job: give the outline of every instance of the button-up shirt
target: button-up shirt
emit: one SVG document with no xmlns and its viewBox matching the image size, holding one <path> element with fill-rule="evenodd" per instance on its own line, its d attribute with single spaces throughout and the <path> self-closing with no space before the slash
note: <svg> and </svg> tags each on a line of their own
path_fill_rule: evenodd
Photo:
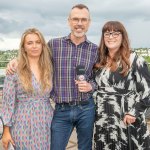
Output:
<svg viewBox="0 0 150 150">
<path fill-rule="evenodd" d="M 51 97 L 56 103 L 60 103 L 74 101 L 79 101 L 81 98 L 81 94 L 78 90 L 77 84 L 76 86 L 75 84 L 75 80 L 77 76 L 76 73 L 76 68 L 79 64 L 85 67 L 85 74 L 87 79 L 91 84 L 94 89 L 95 85 L 95 84 L 93 80 L 91 80 L 92 74 L 92 70 L 93 66 L 96 62 L 98 57 L 98 50 L 97 45 L 94 44 L 86 39 L 86 40 L 78 45 L 76 45 L 71 41 L 70 36 L 53 39 L 48 42 L 48 45 L 52 51 L 53 61 L 54 72 L 53 81 L 53 89 L 51 93 Z M 86 93 L 82 93 L 82 100 L 87 100 L 91 94 L 90 92 Z"/>
</svg>

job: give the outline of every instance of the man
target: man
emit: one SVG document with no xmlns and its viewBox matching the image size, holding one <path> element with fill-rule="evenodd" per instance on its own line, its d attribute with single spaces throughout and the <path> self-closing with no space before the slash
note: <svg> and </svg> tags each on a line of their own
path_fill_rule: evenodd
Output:
<svg viewBox="0 0 150 150">
<path fill-rule="evenodd" d="M 56 102 L 54 116 L 52 122 L 52 129 L 51 150 L 65 150 L 70 136 L 75 126 L 76 127 L 78 142 L 78 150 L 92 150 L 92 144 L 93 128 L 95 112 L 94 106 L 94 102 L 92 96 L 92 92 L 95 88 L 95 83 L 90 80 L 91 75 L 93 66 L 96 62 L 97 58 L 97 46 L 89 41 L 87 39 L 85 34 L 89 28 L 90 22 L 90 15 L 89 10 L 86 5 L 80 4 L 73 6 L 68 19 L 68 23 L 71 29 L 71 33 L 65 37 L 53 39 L 48 42 L 48 44 L 52 51 L 54 64 L 54 73 L 52 99 Z M 75 81 L 76 77 L 76 68 L 79 64 L 85 67 L 85 74 L 88 80 L 84 81 Z"/>
<path fill-rule="evenodd" d="M 96 83 L 89 79 L 92 77 L 92 69 L 97 60 L 98 55 L 97 52 L 97 46 L 89 41 L 87 39 L 85 34 L 89 28 L 90 22 L 90 15 L 88 7 L 82 4 L 74 5 L 68 17 L 68 22 L 71 29 L 71 33 L 65 37 L 53 39 L 48 42 L 48 46 L 50 47 L 52 51 L 54 68 L 53 89 L 51 93 L 52 97 L 56 104 L 53 118 L 52 122 L 51 150 L 65 150 L 71 134 L 75 126 L 76 127 L 78 142 L 78 150 L 92 150 L 93 124 L 94 126 L 95 107 L 94 102 L 92 97 L 92 93 L 96 87 Z M 80 81 L 76 80 L 77 78 L 76 71 L 76 67 L 80 65 L 84 66 L 85 70 L 86 81 Z"/>
</svg>

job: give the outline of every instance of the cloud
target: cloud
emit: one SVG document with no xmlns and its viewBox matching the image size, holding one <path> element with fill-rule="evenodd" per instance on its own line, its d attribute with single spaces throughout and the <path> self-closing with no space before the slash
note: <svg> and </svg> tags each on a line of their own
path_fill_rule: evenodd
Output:
<svg viewBox="0 0 150 150">
<path fill-rule="evenodd" d="M 70 29 L 68 28 L 67 19 L 68 15 L 72 6 L 78 3 L 82 3 L 87 5 L 90 9 L 92 21 L 91 25 L 87 34 L 90 40 L 98 44 L 101 34 L 101 29 L 105 22 L 109 20 L 118 20 L 122 22 L 126 27 L 128 32 L 131 39 L 132 47 L 150 47 L 149 37 L 150 33 L 149 27 L 150 25 L 150 14 L 149 7 L 150 9 L 150 4 L 149 0 L 118 0 L 96 0 L 92 1 L 82 0 L 70 0 L 72 1 L 64 0 L 63 1 L 57 0 L 44 0 L 40 1 L 34 0 L 28 0 L 24 1 L 16 0 L 7 0 L 3 1 L 0 1 L 0 36 L 7 41 L 7 39 L 19 39 L 24 30 L 30 27 L 35 27 L 39 29 L 44 35 L 47 39 L 59 36 L 69 35 Z M 4 47 L 8 47 L 8 44 L 2 46 Z M 2 47 L 0 44 L 0 50 Z"/>
<path fill-rule="evenodd" d="M 4 39 L 2 38 L 0 38 L 0 42 L 4 42 Z"/>
</svg>

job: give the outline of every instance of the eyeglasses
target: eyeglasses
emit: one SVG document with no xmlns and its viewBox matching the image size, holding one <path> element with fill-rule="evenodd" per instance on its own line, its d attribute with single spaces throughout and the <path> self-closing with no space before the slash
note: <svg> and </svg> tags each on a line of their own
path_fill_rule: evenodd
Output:
<svg viewBox="0 0 150 150">
<path fill-rule="evenodd" d="M 109 38 L 110 36 L 111 34 L 112 36 L 112 37 L 116 38 L 122 33 L 118 32 L 105 32 L 104 35 L 104 37 Z"/>
<path fill-rule="evenodd" d="M 79 23 L 80 20 L 82 22 L 80 23 L 87 24 L 89 20 L 88 18 L 87 18 L 70 18 L 71 21 L 75 24 Z"/>
</svg>

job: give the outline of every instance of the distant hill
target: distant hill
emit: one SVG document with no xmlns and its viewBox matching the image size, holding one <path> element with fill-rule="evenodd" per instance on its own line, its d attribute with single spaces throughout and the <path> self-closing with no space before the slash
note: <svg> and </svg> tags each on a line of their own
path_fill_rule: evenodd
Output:
<svg viewBox="0 0 150 150">
<path fill-rule="evenodd" d="M 134 49 L 137 54 L 142 56 L 147 57 L 147 56 L 150 57 L 150 48 L 137 48 L 139 49 Z"/>
<path fill-rule="evenodd" d="M 0 67 L 6 67 L 7 63 L 14 58 L 16 58 L 18 54 L 18 50 L 8 50 L 4 51 L 0 50 Z M 143 56 L 148 63 L 150 63 L 150 48 L 136 48 L 132 50 L 134 51 L 139 55 Z"/>
<path fill-rule="evenodd" d="M 5 51 L 0 51 L 0 67 L 6 67 L 7 63 L 8 62 L 14 58 L 17 57 L 18 53 L 18 50 L 9 50 Z"/>
</svg>

